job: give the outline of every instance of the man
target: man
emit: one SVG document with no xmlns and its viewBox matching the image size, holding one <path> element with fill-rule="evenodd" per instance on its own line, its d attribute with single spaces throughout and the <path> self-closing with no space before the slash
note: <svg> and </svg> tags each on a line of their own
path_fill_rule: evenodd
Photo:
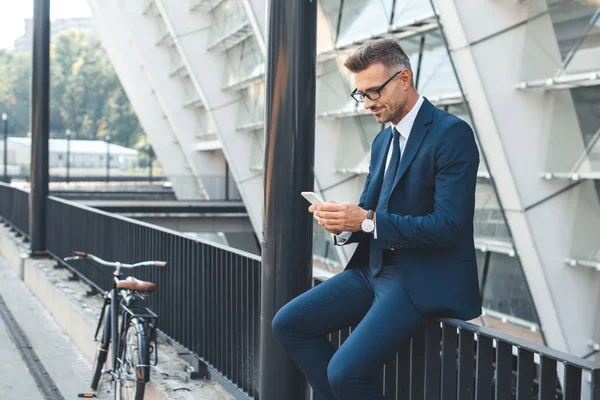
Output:
<svg viewBox="0 0 600 400">
<path fill-rule="evenodd" d="M 414 89 L 410 61 L 398 43 L 391 39 L 381 39 L 364 44 L 344 64 L 355 75 L 356 87 L 351 96 L 371 111 L 378 122 L 391 124 L 378 134 L 372 145 L 369 173 L 358 205 L 332 202 L 309 208 L 323 228 L 336 235 L 336 244 L 358 243 L 357 249 L 343 272 L 292 300 L 277 313 L 272 323 L 275 336 L 285 350 L 304 372 L 318 398 L 330 400 L 383 399 L 376 377 L 384 364 L 392 359 L 406 340 L 429 319 L 443 316 L 469 320 L 480 315 L 481 309 L 473 234 L 473 217 L 479 156 L 473 133 L 468 124 L 454 116 L 437 109 Z M 350 336 L 336 352 L 325 336 L 329 333 L 357 324 Z"/>
</svg>

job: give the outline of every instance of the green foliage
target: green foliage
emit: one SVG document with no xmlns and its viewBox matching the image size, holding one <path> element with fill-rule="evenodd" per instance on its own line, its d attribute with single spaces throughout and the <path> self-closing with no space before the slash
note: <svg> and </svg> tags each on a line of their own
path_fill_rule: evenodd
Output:
<svg viewBox="0 0 600 400">
<path fill-rule="evenodd" d="M 52 137 L 63 138 L 68 128 L 76 139 L 97 139 L 105 135 L 111 135 L 111 142 L 130 147 L 140 143 L 143 133 L 136 115 L 101 44 L 97 38 L 86 33 L 68 30 L 53 40 L 51 51 L 50 129 Z M 29 109 L 31 56 L 27 54 L 17 54 L 0 50 L 0 111 L 9 113 L 11 134 L 23 136 L 29 131 Z"/>
<path fill-rule="evenodd" d="M 29 55 L 24 55 L 14 54 L 8 51 L 0 50 L 0 112 L 7 112 L 10 117 L 9 131 L 23 137 L 29 129 L 29 125 L 30 69 L 31 59 Z"/>
</svg>

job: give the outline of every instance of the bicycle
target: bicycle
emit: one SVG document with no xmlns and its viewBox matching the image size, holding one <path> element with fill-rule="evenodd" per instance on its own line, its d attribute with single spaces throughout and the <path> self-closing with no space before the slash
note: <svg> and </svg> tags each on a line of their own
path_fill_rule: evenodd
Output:
<svg viewBox="0 0 600 400">
<path fill-rule="evenodd" d="M 114 384 L 114 395 L 116 400 L 127 399 L 143 400 L 145 385 L 150 379 L 150 355 L 154 352 L 154 366 L 157 362 L 156 331 L 158 316 L 145 307 L 139 305 L 138 301 L 144 299 L 156 289 L 156 284 L 139 280 L 130 276 L 123 280 L 121 269 L 128 269 L 144 266 L 166 267 L 166 262 L 160 261 L 148 261 L 131 264 L 116 262 L 108 262 L 96 256 L 82 252 L 74 252 L 74 256 L 64 258 L 65 261 L 85 259 L 89 260 L 100 266 L 114 267 L 112 289 L 104 293 L 104 302 L 95 333 L 94 340 L 99 343 L 94 362 L 94 373 L 91 385 L 92 390 L 97 391 L 102 374 L 110 376 Z M 113 341 L 112 357 L 110 361 L 113 368 L 102 370 L 108 358 L 108 354 L 112 337 L 117 339 Z M 119 330 L 118 319 L 121 312 L 121 325 Z M 102 335 L 99 341 L 98 336 L 102 329 Z"/>
</svg>

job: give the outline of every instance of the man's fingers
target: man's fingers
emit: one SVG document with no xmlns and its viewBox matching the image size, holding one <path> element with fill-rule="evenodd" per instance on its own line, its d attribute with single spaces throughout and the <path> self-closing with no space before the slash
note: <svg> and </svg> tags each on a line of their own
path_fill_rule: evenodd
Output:
<svg viewBox="0 0 600 400">
<path fill-rule="evenodd" d="M 321 211 L 339 211 L 343 206 L 343 205 L 339 203 L 329 202 L 318 206 L 318 210 Z"/>
<path fill-rule="evenodd" d="M 343 216 L 338 212 L 332 212 L 324 211 L 318 210 L 320 211 L 316 211 L 315 215 L 320 218 L 327 219 L 339 219 Z"/>
</svg>

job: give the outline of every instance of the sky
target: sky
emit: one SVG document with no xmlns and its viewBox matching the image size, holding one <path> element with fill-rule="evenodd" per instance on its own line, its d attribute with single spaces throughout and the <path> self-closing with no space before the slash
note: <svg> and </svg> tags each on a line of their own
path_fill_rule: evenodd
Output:
<svg viewBox="0 0 600 400">
<path fill-rule="evenodd" d="M 24 34 L 24 19 L 33 17 L 33 0 L 0 0 L 0 48 L 5 48 L 12 49 L 15 40 Z M 51 10 L 50 20 L 60 18 L 83 17 L 92 16 L 86 0 L 50 0 Z"/>
</svg>

